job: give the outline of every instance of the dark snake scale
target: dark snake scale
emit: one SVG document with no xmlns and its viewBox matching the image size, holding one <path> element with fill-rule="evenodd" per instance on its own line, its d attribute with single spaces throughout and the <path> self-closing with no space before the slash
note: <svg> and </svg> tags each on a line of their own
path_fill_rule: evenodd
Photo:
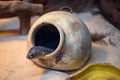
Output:
<svg viewBox="0 0 120 80">
<path fill-rule="evenodd" d="M 36 47 L 32 47 L 29 51 L 26 57 L 29 59 L 32 59 L 40 56 L 44 56 L 54 51 L 54 49 L 47 48 L 42 46 L 34 46 Z"/>
</svg>

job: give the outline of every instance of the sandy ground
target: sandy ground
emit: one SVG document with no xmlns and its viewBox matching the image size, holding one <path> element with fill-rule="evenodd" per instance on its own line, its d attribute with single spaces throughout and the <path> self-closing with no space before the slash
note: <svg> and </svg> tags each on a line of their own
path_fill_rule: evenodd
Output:
<svg viewBox="0 0 120 80">
<path fill-rule="evenodd" d="M 15 36 L 10 36 L 10 35 L 6 37 L 3 37 L 4 33 L 0 38 L 0 80 L 65 80 L 65 79 L 68 75 L 67 73 L 55 71 L 43 69 L 36 66 L 30 61 L 27 58 L 26 60 L 27 49 L 27 45 L 26 38 L 27 40 L 27 35 L 25 36 L 21 36 L 17 34 L 11 34 Z M 119 46 L 120 40 L 118 39 L 116 43 L 118 43 L 116 47 L 115 46 L 107 45 L 109 46 L 102 45 L 99 43 L 93 43 L 92 48 L 91 56 L 86 65 L 88 65 L 94 63 L 108 63 L 113 65 L 117 67 L 118 68 L 120 68 L 120 44 Z M 98 16 L 97 18 L 92 16 L 91 14 L 87 13 L 85 14 L 81 14 L 80 17 L 89 28 L 92 26 L 96 27 L 96 24 L 96 23 L 100 22 L 99 25 L 97 24 L 97 26 L 101 27 L 102 26 L 107 26 L 105 25 L 109 23 L 106 23 L 102 22 L 101 18 Z M 1 30 L 12 29 L 19 29 L 18 24 L 18 22 L 16 18 L 13 18 L 11 19 L 0 21 L 0 28 Z M 8 29 L 8 26 L 12 26 L 10 27 Z M 100 20 L 98 19 L 99 17 L 100 19 Z M 97 29 L 99 30 L 98 32 L 101 30 Z M 11 24 L 13 25 L 10 25 Z"/>
<path fill-rule="evenodd" d="M 26 36 L 14 36 L 10 37 L 4 37 L 0 38 L 0 80 L 49 80 L 47 79 L 49 78 L 53 78 L 53 76 L 55 80 L 57 80 L 59 79 L 55 79 L 58 77 L 56 76 L 61 76 L 59 80 L 60 80 L 65 80 L 61 78 L 64 77 L 60 75 L 68 76 L 67 75 L 67 74 L 54 71 L 53 71 L 45 70 L 36 66 L 30 61 L 26 58 L 27 51 L 26 48 L 27 50 L 26 46 L 27 48 L 26 40 Z M 48 71 L 49 71 L 52 76 L 48 75 L 47 74 Z M 39 75 L 43 75 L 41 74 L 45 74 L 47 75 L 41 76 Z M 52 79 L 49 79 L 50 80 Z"/>
</svg>

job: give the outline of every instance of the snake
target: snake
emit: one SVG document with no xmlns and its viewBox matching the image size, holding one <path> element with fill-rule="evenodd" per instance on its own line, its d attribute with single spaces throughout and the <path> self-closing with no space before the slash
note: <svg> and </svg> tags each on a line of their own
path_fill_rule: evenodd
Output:
<svg viewBox="0 0 120 80">
<path fill-rule="evenodd" d="M 53 49 L 41 46 L 35 46 L 31 48 L 28 52 L 27 56 L 25 56 L 29 59 L 33 59 L 36 58 L 40 56 L 44 56 L 53 52 L 55 50 Z"/>
</svg>

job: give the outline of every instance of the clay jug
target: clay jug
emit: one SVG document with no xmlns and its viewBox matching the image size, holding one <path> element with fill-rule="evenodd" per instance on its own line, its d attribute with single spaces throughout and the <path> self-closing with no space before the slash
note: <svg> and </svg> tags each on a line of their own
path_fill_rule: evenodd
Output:
<svg viewBox="0 0 120 80">
<path fill-rule="evenodd" d="M 33 47 L 37 46 L 41 46 L 47 48 L 52 49 L 52 52 L 48 53 L 44 53 L 44 55 L 40 53 L 38 54 L 41 54 L 36 57 L 31 59 L 34 63 L 40 66 L 47 68 L 58 70 L 66 70 L 64 71 L 70 70 L 74 70 L 80 68 L 88 59 L 90 55 L 91 49 L 91 37 L 89 31 L 86 26 L 78 17 L 71 13 L 63 11 L 56 11 L 45 14 L 38 19 L 36 21 L 32 26 L 29 32 L 28 37 L 27 43 L 28 51 Z"/>
</svg>

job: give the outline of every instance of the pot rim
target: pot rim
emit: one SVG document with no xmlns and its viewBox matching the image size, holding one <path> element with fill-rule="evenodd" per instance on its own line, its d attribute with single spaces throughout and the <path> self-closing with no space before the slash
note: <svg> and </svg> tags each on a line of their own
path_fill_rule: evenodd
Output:
<svg viewBox="0 0 120 80">
<path fill-rule="evenodd" d="M 48 58 L 46 59 L 51 58 L 55 57 L 58 53 L 60 53 L 61 50 L 63 46 L 64 42 L 64 36 L 65 38 L 64 33 L 64 32 L 60 25 L 55 23 L 47 22 L 42 22 L 36 25 L 38 26 L 35 27 L 31 37 L 32 42 L 32 46 L 35 46 L 35 42 L 34 38 L 35 40 L 35 35 L 37 31 L 38 30 L 43 27 L 45 26 L 43 25 L 52 25 L 58 30 L 60 37 L 59 43 L 56 49 L 51 53 L 44 56 L 44 58 Z"/>
</svg>

